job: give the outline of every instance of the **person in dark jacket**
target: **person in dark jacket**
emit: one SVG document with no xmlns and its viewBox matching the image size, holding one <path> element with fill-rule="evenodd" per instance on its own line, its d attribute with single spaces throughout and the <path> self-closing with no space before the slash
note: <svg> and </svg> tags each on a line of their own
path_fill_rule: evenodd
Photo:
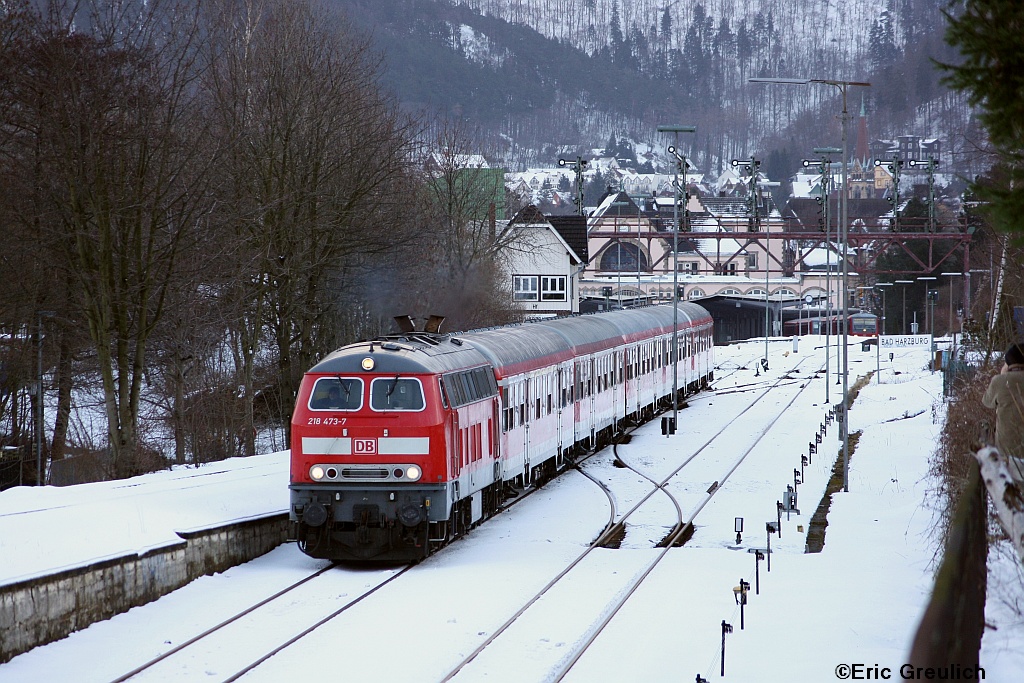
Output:
<svg viewBox="0 0 1024 683">
<path fill-rule="evenodd" d="M 1004 364 L 1000 373 L 992 378 L 982 400 L 985 407 L 996 409 L 996 446 L 1007 459 L 1011 476 L 1019 482 L 1024 482 L 1024 345 L 1016 342 L 1008 348 L 1004 356 Z"/>
</svg>

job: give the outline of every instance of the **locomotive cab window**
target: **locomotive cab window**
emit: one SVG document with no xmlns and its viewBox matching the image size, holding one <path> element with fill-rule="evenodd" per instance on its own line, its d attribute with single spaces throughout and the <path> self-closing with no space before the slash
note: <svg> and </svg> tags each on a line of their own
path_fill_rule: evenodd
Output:
<svg viewBox="0 0 1024 683">
<path fill-rule="evenodd" d="M 380 378 L 374 379 L 371 385 L 371 409 L 378 411 L 419 411 L 424 409 L 425 405 L 422 386 L 417 378 L 402 378 L 397 376 L 393 378 Z"/>
<path fill-rule="evenodd" d="M 363 397 L 363 383 L 361 379 L 355 378 L 334 377 L 330 378 L 325 377 L 317 380 L 310 395 L 309 406 L 310 410 L 339 410 L 352 411 L 361 409 Z"/>
</svg>

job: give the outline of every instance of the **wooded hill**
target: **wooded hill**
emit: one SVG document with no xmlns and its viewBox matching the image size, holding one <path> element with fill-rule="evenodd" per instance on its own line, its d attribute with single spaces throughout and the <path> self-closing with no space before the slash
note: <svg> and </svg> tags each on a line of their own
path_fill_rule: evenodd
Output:
<svg viewBox="0 0 1024 683">
<path fill-rule="evenodd" d="M 873 87 L 851 92 L 850 113 L 859 114 L 862 93 L 873 137 L 884 138 L 908 133 L 947 138 L 965 127 L 970 113 L 961 98 L 946 94 L 932 60 L 955 59 L 944 41 L 943 0 L 889 0 L 885 3 L 854 0 L 839 5 L 808 0 L 757 0 L 738 6 L 724 0 L 689 3 L 668 3 L 637 0 L 333 0 L 369 33 L 386 60 L 385 83 L 409 109 L 431 108 L 463 118 L 487 130 L 512 168 L 550 162 L 560 154 L 601 146 L 611 133 L 660 145 L 653 130 L 660 122 L 698 125 L 693 151 L 698 166 L 714 172 L 731 158 L 775 152 L 797 160 L 815 146 L 838 143 L 838 97 L 834 88 L 765 86 L 746 82 L 755 76 L 832 78 L 870 81 Z"/>
</svg>

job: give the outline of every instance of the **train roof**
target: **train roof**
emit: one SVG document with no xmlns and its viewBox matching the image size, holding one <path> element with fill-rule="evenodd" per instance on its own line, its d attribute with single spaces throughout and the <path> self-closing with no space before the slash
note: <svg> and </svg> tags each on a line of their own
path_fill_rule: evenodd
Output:
<svg viewBox="0 0 1024 683">
<path fill-rule="evenodd" d="M 653 330 L 661 334 L 672 330 L 673 316 L 671 303 L 654 306 L 561 318 L 465 333 L 464 339 L 481 350 L 498 370 L 499 377 L 518 373 L 536 365 L 541 359 L 550 365 L 573 357 L 617 347 L 647 335 Z M 678 322 L 682 329 L 698 321 L 711 321 L 710 315 L 699 305 L 689 302 L 679 302 Z"/>
<path fill-rule="evenodd" d="M 550 365 L 571 360 L 574 356 L 594 353 L 619 346 L 647 336 L 653 331 L 660 334 L 670 332 L 673 324 L 672 304 L 583 315 L 479 330 L 449 335 L 414 333 L 395 335 L 349 345 L 332 352 L 308 371 L 319 374 L 363 374 L 362 361 L 368 357 L 374 360 L 374 372 L 402 374 L 444 373 L 490 363 L 498 372 L 499 378 L 527 371 L 541 365 Z M 691 302 L 678 302 L 678 320 L 681 330 L 700 322 L 710 322 L 711 318 L 705 309 Z"/>
<path fill-rule="evenodd" d="M 460 338 L 438 335 L 412 334 L 405 337 L 396 336 L 355 343 L 334 351 L 310 369 L 309 373 L 328 374 L 366 374 L 362 364 L 364 358 L 372 358 L 374 362 L 373 372 L 389 374 L 422 374 L 443 373 L 486 364 L 489 360 L 477 350 L 463 343 Z"/>
</svg>

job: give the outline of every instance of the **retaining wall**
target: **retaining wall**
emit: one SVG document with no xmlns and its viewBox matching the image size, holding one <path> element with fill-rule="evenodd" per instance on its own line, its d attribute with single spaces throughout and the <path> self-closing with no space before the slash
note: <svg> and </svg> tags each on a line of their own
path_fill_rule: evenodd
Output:
<svg viewBox="0 0 1024 683">
<path fill-rule="evenodd" d="M 215 528 L 177 532 L 182 540 L 141 553 L 132 553 L 0 587 L 0 664 L 35 647 L 60 639 L 79 629 L 152 601 L 191 582 L 198 577 L 222 571 L 266 553 L 286 540 L 288 527 L 288 513 L 279 514 L 230 523 Z"/>
</svg>

